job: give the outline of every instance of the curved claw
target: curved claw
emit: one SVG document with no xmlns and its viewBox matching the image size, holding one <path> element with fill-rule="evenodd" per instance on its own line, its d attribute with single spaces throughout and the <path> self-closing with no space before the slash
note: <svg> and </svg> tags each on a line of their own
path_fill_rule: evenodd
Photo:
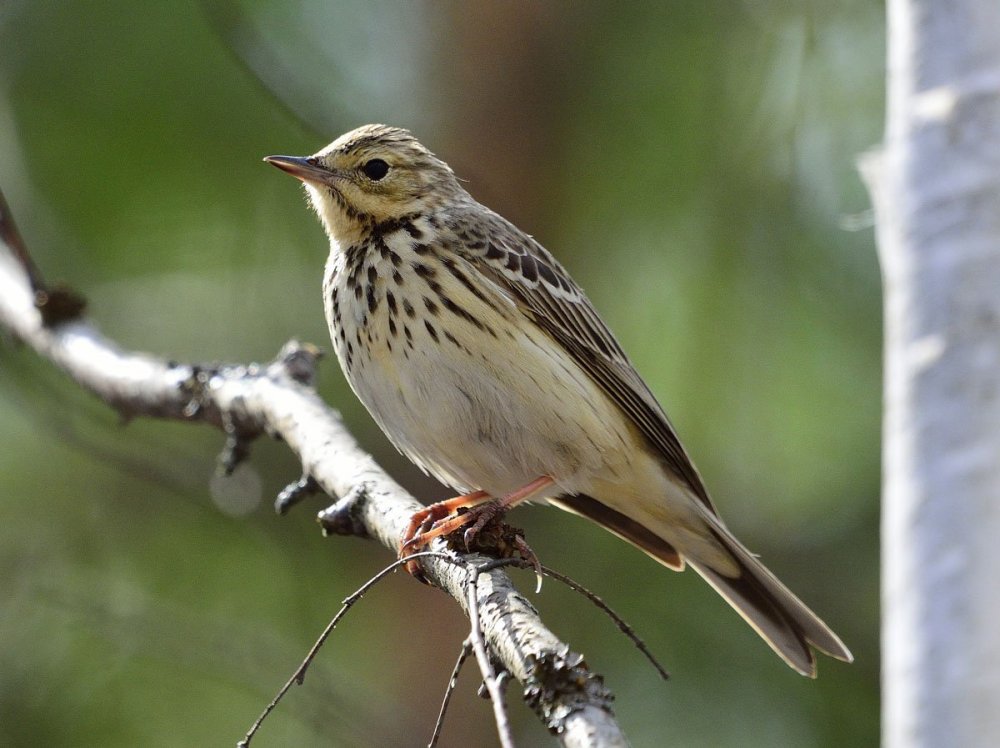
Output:
<svg viewBox="0 0 1000 748">
<path fill-rule="evenodd" d="M 506 510 L 506 508 L 501 501 L 494 500 L 476 507 L 475 512 L 471 511 L 461 516 L 470 518 L 466 522 L 472 521 L 473 517 L 469 516 L 475 513 L 475 522 L 463 533 L 463 540 L 467 551 L 469 551 L 473 542 L 480 532 L 488 523 Z"/>
</svg>

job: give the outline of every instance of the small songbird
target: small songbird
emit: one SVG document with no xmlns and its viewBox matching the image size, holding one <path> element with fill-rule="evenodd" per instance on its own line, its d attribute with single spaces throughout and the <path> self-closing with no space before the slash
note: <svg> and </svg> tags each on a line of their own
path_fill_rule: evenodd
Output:
<svg viewBox="0 0 1000 748">
<path fill-rule="evenodd" d="M 323 284 L 325 312 L 336 353 L 349 384 L 390 440 L 417 465 L 463 495 L 418 512 L 401 543 L 401 553 L 468 524 L 467 539 L 490 518 L 524 500 L 548 503 L 591 519 L 675 571 L 689 565 L 720 593 L 791 667 L 809 677 L 817 672 L 812 647 L 849 663 L 853 658 L 840 639 L 737 540 L 722 521 L 700 477 L 663 410 L 583 291 L 544 247 L 502 217 L 476 201 L 462 186 L 451 169 L 404 129 L 370 124 L 347 133 L 310 157 L 270 156 L 264 160 L 301 180 L 331 242 Z"/>
</svg>

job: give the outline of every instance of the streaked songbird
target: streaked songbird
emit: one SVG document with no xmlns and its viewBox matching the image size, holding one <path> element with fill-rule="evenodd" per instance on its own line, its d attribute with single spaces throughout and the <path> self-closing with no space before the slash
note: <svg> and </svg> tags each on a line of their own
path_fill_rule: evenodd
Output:
<svg viewBox="0 0 1000 748">
<path fill-rule="evenodd" d="M 547 503 L 586 517 L 642 549 L 665 566 L 680 571 L 688 564 L 716 589 L 793 669 L 812 677 L 816 671 L 813 648 L 850 663 L 852 656 L 834 632 L 749 552 L 726 527 L 665 412 L 582 290 L 546 249 L 503 217 L 477 202 L 462 186 L 450 167 L 403 129 L 369 124 L 345 134 L 311 157 L 270 156 L 265 160 L 302 181 L 329 238 L 331 248 L 323 282 L 325 312 L 336 353 L 349 384 L 390 440 L 414 463 L 462 495 L 418 512 L 401 542 L 401 553 L 464 527 L 467 541 L 490 519 L 525 500 Z"/>
</svg>

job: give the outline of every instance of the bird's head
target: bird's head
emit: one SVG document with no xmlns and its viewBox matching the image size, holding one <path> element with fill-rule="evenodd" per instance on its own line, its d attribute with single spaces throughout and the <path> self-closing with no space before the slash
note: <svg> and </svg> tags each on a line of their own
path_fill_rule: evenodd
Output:
<svg viewBox="0 0 1000 748">
<path fill-rule="evenodd" d="M 383 125 L 366 125 L 343 135 L 322 150 L 309 157 L 270 156 L 263 159 L 304 182 L 313 206 L 330 236 L 339 243 L 351 244 L 361 239 L 374 226 L 415 214 L 429 212 L 466 194 L 450 168 L 420 143 L 407 130 Z"/>
</svg>

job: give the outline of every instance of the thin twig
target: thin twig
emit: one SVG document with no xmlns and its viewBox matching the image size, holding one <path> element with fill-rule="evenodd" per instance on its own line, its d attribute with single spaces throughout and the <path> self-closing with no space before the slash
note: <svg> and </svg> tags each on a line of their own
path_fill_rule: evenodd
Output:
<svg viewBox="0 0 1000 748">
<path fill-rule="evenodd" d="M 28 279 L 33 293 L 45 288 L 46 284 L 42 278 L 41 272 L 28 251 L 22 235 L 17 227 L 10 209 L 2 192 L 0 192 L 0 239 L 5 243 L 21 265 Z"/>
<path fill-rule="evenodd" d="M 638 636 L 633 627 L 629 624 L 597 595 L 570 578 L 550 568 L 542 566 L 542 570 L 544 574 L 562 583 L 571 589 L 581 594 L 585 597 L 612 619 L 620 631 L 638 648 L 657 671 L 663 680 L 669 680 L 669 674 L 648 648 L 644 641 Z"/>
<path fill-rule="evenodd" d="M 658 660 L 632 626 L 627 622 L 599 596 L 571 578 L 544 565 L 538 565 L 532 560 L 520 558 L 492 559 L 478 567 L 481 573 L 498 568 L 511 567 L 535 570 L 537 575 L 539 569 L 543 573 L 582 595 L 612 619 L 618 628 L 648 660 L 664 681 L 670 679 L 669 673 Z"/>
<path fill-rule="evenodd" d="M 435 748 L 442 730 L 445 716 L 452 696 L 455 690 L 460 672 L 465 662 L 472 651 L 471 639 L 467 638 L 463 642 L 461 648 L 446 689 L 432 735 L 427 748 Z"/>
<path fill-rule="evenodd" d="M 86 307 L 86 300 L 79 294 L 64 284 L 58 283 L 51 285 L 45 282 L 39 268 L 27 250 L 27 246 L 14 221 L 13 216 L 2 192 L 0 192 L 0 239 L 8 248 L 23 268 L 32 292 L 34 305 L 41 315 L 44 325 L 50 326 L 76 319 L 81 315 Z"/>
<path fill-rule="evenodd" d="M 304 660 L 263 711 L 248 731 L 243 740 L 237 743 L 237 748 L 248 748 L 252 739 L 263 723 L 293 685 L 302 685 L 306 672 L 321 648 L 336 626 L 352 606 L 356 603 L 375 585 L 392 572 L 412 559 L 423 557 L 435 557 L 453 561 L 452 557 L 440 552 L 428 551 L 413 554 L 397 560 L 382 570 L 367 581 L 351 595 L 344 599 L 341 608 L 326 627 L 307 654 Z"/>
<path fill-rule="evenodd" d="M 498 734 L 502 748 L 515 748 L 512 732 L 506 707 L 505 695 L 499 684 L 487 650 L 481 627 L 477 583 L 482 566 L 474 566 L 467 570 L 467 592 L 468 610 L 471 624 L 470 639 L 492 703 Z"/>
</svg>

